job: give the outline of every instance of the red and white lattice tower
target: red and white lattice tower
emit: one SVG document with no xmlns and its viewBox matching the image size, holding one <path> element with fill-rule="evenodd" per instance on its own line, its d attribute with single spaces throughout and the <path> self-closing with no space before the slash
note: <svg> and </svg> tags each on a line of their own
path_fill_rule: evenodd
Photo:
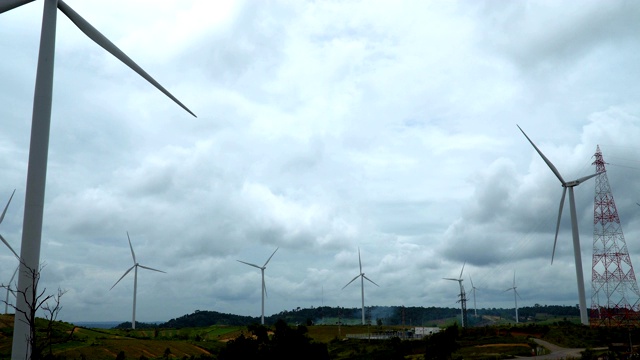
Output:
<svg viewBox="0 0 640 360">
<path fill-rule="evenodd" d="M 617 210 L 608 180 L 602 154 L 598 146 L 595 155 L 596 176 L 595 181 L 593 256 L 592 269 L 592 296 L 591 301 L 590 324 L 596 326 L 637 326 L 639 322 L 640 293 L 622 230 Z"/>
</svg>

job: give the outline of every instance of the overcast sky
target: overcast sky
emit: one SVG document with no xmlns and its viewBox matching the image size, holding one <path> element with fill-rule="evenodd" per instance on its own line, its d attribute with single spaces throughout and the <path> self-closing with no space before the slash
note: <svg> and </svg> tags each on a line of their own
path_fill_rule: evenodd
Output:
<svg viewBox="0 0 640 360">
<path fill-rule="evenodd" d="M 235 260 L 262 265 L 278 246 L 266 270 L 266 316 L 298 307 L 327 306 L 361 307 L 358 281 L 342 289 L 358 272 L 358 247 L 364 273 L 381 287 L 365 283 L 365 304 L 458 307 L 458 285 L 442 277 L 458 277 L 464 261 L 464 286 L 469 292 L 473 278 L 478 308 L 513 307 L 512 283 L 515 270 L 520 305 L 575 305 L 578 301 L 568 208 L 564 212 L 554 263 L 550 264 L 561 185 L 517 128 L 518 123 L 568 180 L 594 173 L 593 154 L 600 145 L 633 264 L 640 265 L 640 144 L 640 3 L 628 1 L 361 1 L 112 1 L 65 1 L 199 116 L 195 119 L 80 32 L 60 11 L 58 15 L 52 121 L 41 259 L 46 264 L 42 283 L 50 292 L 64 288 L 62 321 L 131 321 L 133 273 L 108 290 L 133 263 L 127 240 L 128 230 L 139 263 L 168 273 L 139 270 L 137 321 L 164 321 L 200 310 L 260 316 L 260 271 Z M 32 106 L 43 2 L 37 1 L 0 15 L 0 206 L 16 191 L 0 232 L 18 252 L 20 248 Z M 594 180 L 575 188 L 587 295 L 590 307 Z M 17 262 L 4 245 L 0 249 L 0 282 L 7 283 Z"/>
</svg>

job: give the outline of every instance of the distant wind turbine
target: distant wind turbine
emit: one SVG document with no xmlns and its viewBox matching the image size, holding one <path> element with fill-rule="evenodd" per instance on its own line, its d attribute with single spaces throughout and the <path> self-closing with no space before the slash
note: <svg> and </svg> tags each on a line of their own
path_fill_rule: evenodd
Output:
<svg viewBox="0 0 640 360">
<path fill-rule="evenodd" d="M 512 290 L 513 290 L 514 294 L 515 310 L 515 314 L 516 324 L 519 323 L 517 297 L 521 297 L 520 296 L 516 290 L 517 288 L 515 280 L 515 270 L 514 272 L 513 283 L 512 287 L 505 290 L 504 292 L 506 292 Z"/>
<path fill-rule="evenodd" d="M 255 267 L 261 270 L 262 280 L 262 295 L 261 316 L 261 324 L 264 325 L 264 311 L 265 297 L 267 294 L 264 273 L 265 270 L 267 265 L 279 248 L 279 246 L 271 255 L 264 264 L 263 266 L 259 266 L 254 264 L 238 260 L 237 261 L 250 266 Z"/>
<path fill-rule="evenodd" d="M 18 264 L 8 284 L 7 285 L 7 289 L 5 303 L 5 314 L 8 314 L 9 294 L 11 293 L 15 294 L 11 288 L 13 282 L 20 265 L 18 261 Z M 9 205 L 15 193 L 15 189 L 14 189 L 0 217 L 0 225 L 4 219 L 6 213 Z M 15 250 L 11 247 L 5 238 L 0 234 L 0 239 L 19 261 L 19 257 Z"/>
<path fill-rule="evenodd" d="M 361 287 L 362 309 L 362 325 L 365 325 L 365 317 L 364 296 L 364 279 L 379 287 L 379 285 L 374 282 L 367 277 L 366 277 L 364 272 L 362 270 L 361 258 L 360 253 L 360 249 L 358 248 L 359 261 L 359 265 L 360 273 L 342 288 L 343 289 L 345 288 L 359 277 L 360 277 L 361 281 Z"/>
<path fill-rule="evenodd" d="M 30 357 L 31 349 L 28 341 L 29 327 L 25 315 L 29 309 L 26 301 L 33 289 L 33 280 L 29 278 L 29 270 L 39 269 L 44 204 L 50 127 L 54 65 L 57 13 L 58 9 L 63 13 L 87 36 L 153 85 L 190 114 L 196 116 L 191 111 L 117 47 L 62 0 L 44 0 L 43 16 L 35 85 L 30 144 L 25 197 L 25 206 L 21 247 L 21 270 L 18 279 L 18 291 L 27 294 L 17 299 L 12 348 L 12 360 L 21 360 Z M 0 0 L 0 14 L 28 3 L 33 0 Z"/>
<path fill-rule="evenodd" d="M 589 322 L 586 304 L 586 299 L 582 264 L 579 235 L 574 194 L 574 187 L 591 178 L 597 175 L 597 173 L 567 182 L 564 180 L 557 169 L 538 148 L 531 140 L 521 128 L 517 125 L 520 130 L 562 184 L 563 189 L 562 196 L 560 201 L 558 217 L 553 248 L 551 263 L 553 262 L 562 213 L 566 193 L 569 188 L 569 194 L 570 212 L 572 228 L 574 254 L 579 300 L 581 324 L 588 326 Z"/>
<path fill-rule="evenodd" d="M 464 268 L 466 264 L 466 261 L 465 261 L 462 268 L 460 273 L 459 278 L 444 278 L 442 279 L 456 281 L 459 283 L 460 291 L 461 313 L 461 326 L 463 327 L 465 326 L 464 319 L 465 318 L 464 313 L 465 304 L 464 303 L 465 299 L 465 294 L 464 289 L 462 284 L 463 280 L 462 276 Z"/>
<path fill-rule="evenodd" d="M 141 265 L 137 262 L 136 258 L 130 239 L 128 232 L 127 231 L 127 235 L 130 247 L 134 265 L 127 270 L 110 289 L 110 290 L 114 288 L 131 270 L 134 270 L 134 278 L 133 301 L 132 324 L 132 329 L 135 329 L 136 299 L 137 293 L 137 281 L 138 267 L 145 269 L 163 273 L 167 273 L 166 272 Z"/>
<path fill-rule="evenodd" d="M 474 285 L 472 280 L 471 275 L 469 275 L 470 279 L 470 284 L 471 282 L 473 296 L 474 306 L 474 317 L 478 318 L 477 317 L 477 313 L 476 298 L 476 292 L 477 288 Z"/>
</svg>

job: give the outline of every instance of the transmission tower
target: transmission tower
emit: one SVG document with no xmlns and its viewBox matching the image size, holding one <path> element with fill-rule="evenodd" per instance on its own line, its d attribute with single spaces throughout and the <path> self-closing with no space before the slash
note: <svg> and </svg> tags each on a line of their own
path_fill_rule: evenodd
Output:
<svg viewBox="0 0 640 360">
<path fill-rule="evenodd" d="M 631 261 L 622 230 L 617 210 L 608 180 L 602 154 L 598 145 L 594 163 L 596 167 L 595 188 L 594 217 L 593 257 L 592 268 L 592 296 L 591 301 L 590 324 L 596 326 L 637 326 L 640 319 L 639 315 L 640 293 Z"/>
<path fill-rule="evenodd" d="M 460 298 L 459 302 L 461 303 L 461 327 L 468 327 L 467 304 L 466 293 L 463 287 L 461 285 L 461 292 L 459 296 Z"/>
</svg>

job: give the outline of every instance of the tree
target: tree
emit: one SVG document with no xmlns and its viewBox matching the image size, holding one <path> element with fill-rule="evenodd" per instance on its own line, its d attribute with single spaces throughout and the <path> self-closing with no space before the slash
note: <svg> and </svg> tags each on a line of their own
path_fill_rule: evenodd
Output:
<svg viewBox="0 0 640 360">
<path fill-rule="evenodd" d="M 451 358 L 452 353 L 456 351 L 459 347 L 459 344 L 457 343 L 458 333 L 459 332 L 457 324 L 448 327 L 443 331 L 434 334 L 428 337 L 426 341 L 426 350 L 424 358 L 426 360 L 446 360 Z"/>
<path fill-rule="evenodd" d="M 24 316 L 23 320 L 29 327 L 29 333 L 26 340 L 29 344 L 31 350 L 30 359 L 35 360 L 41 359 L 45 349 L 49 348 L 49 356 L 52 356 L 52 345 L 54 334 L 54 330 L 53 326 L 62 307 L 60 303 L 61 298 L 67 291 L 59 288 L 56 294 L 46 294 L 46 287 L 39 292 L 38 288 L 41 272 L 46 265 L 41 265 L 39 269 L 34 269 L 27 266 L 21 261 L 25 268 L 28 276 L 30 277 L 32 285 L 27 287 L 24 291 L 16 290 L 16 296 L 22 296 L 27 306 L 25 310 L 20 310 L 14 305 L 10 304 L 3 300 L 0 300 Z M 36 313 L 41 309 L 45 314 L 46 324 L 43 337 L 39 337 L 36 324 Z M 1 285 L 2 288 L 8 288 L 10 285 Z"/>
</svg>

